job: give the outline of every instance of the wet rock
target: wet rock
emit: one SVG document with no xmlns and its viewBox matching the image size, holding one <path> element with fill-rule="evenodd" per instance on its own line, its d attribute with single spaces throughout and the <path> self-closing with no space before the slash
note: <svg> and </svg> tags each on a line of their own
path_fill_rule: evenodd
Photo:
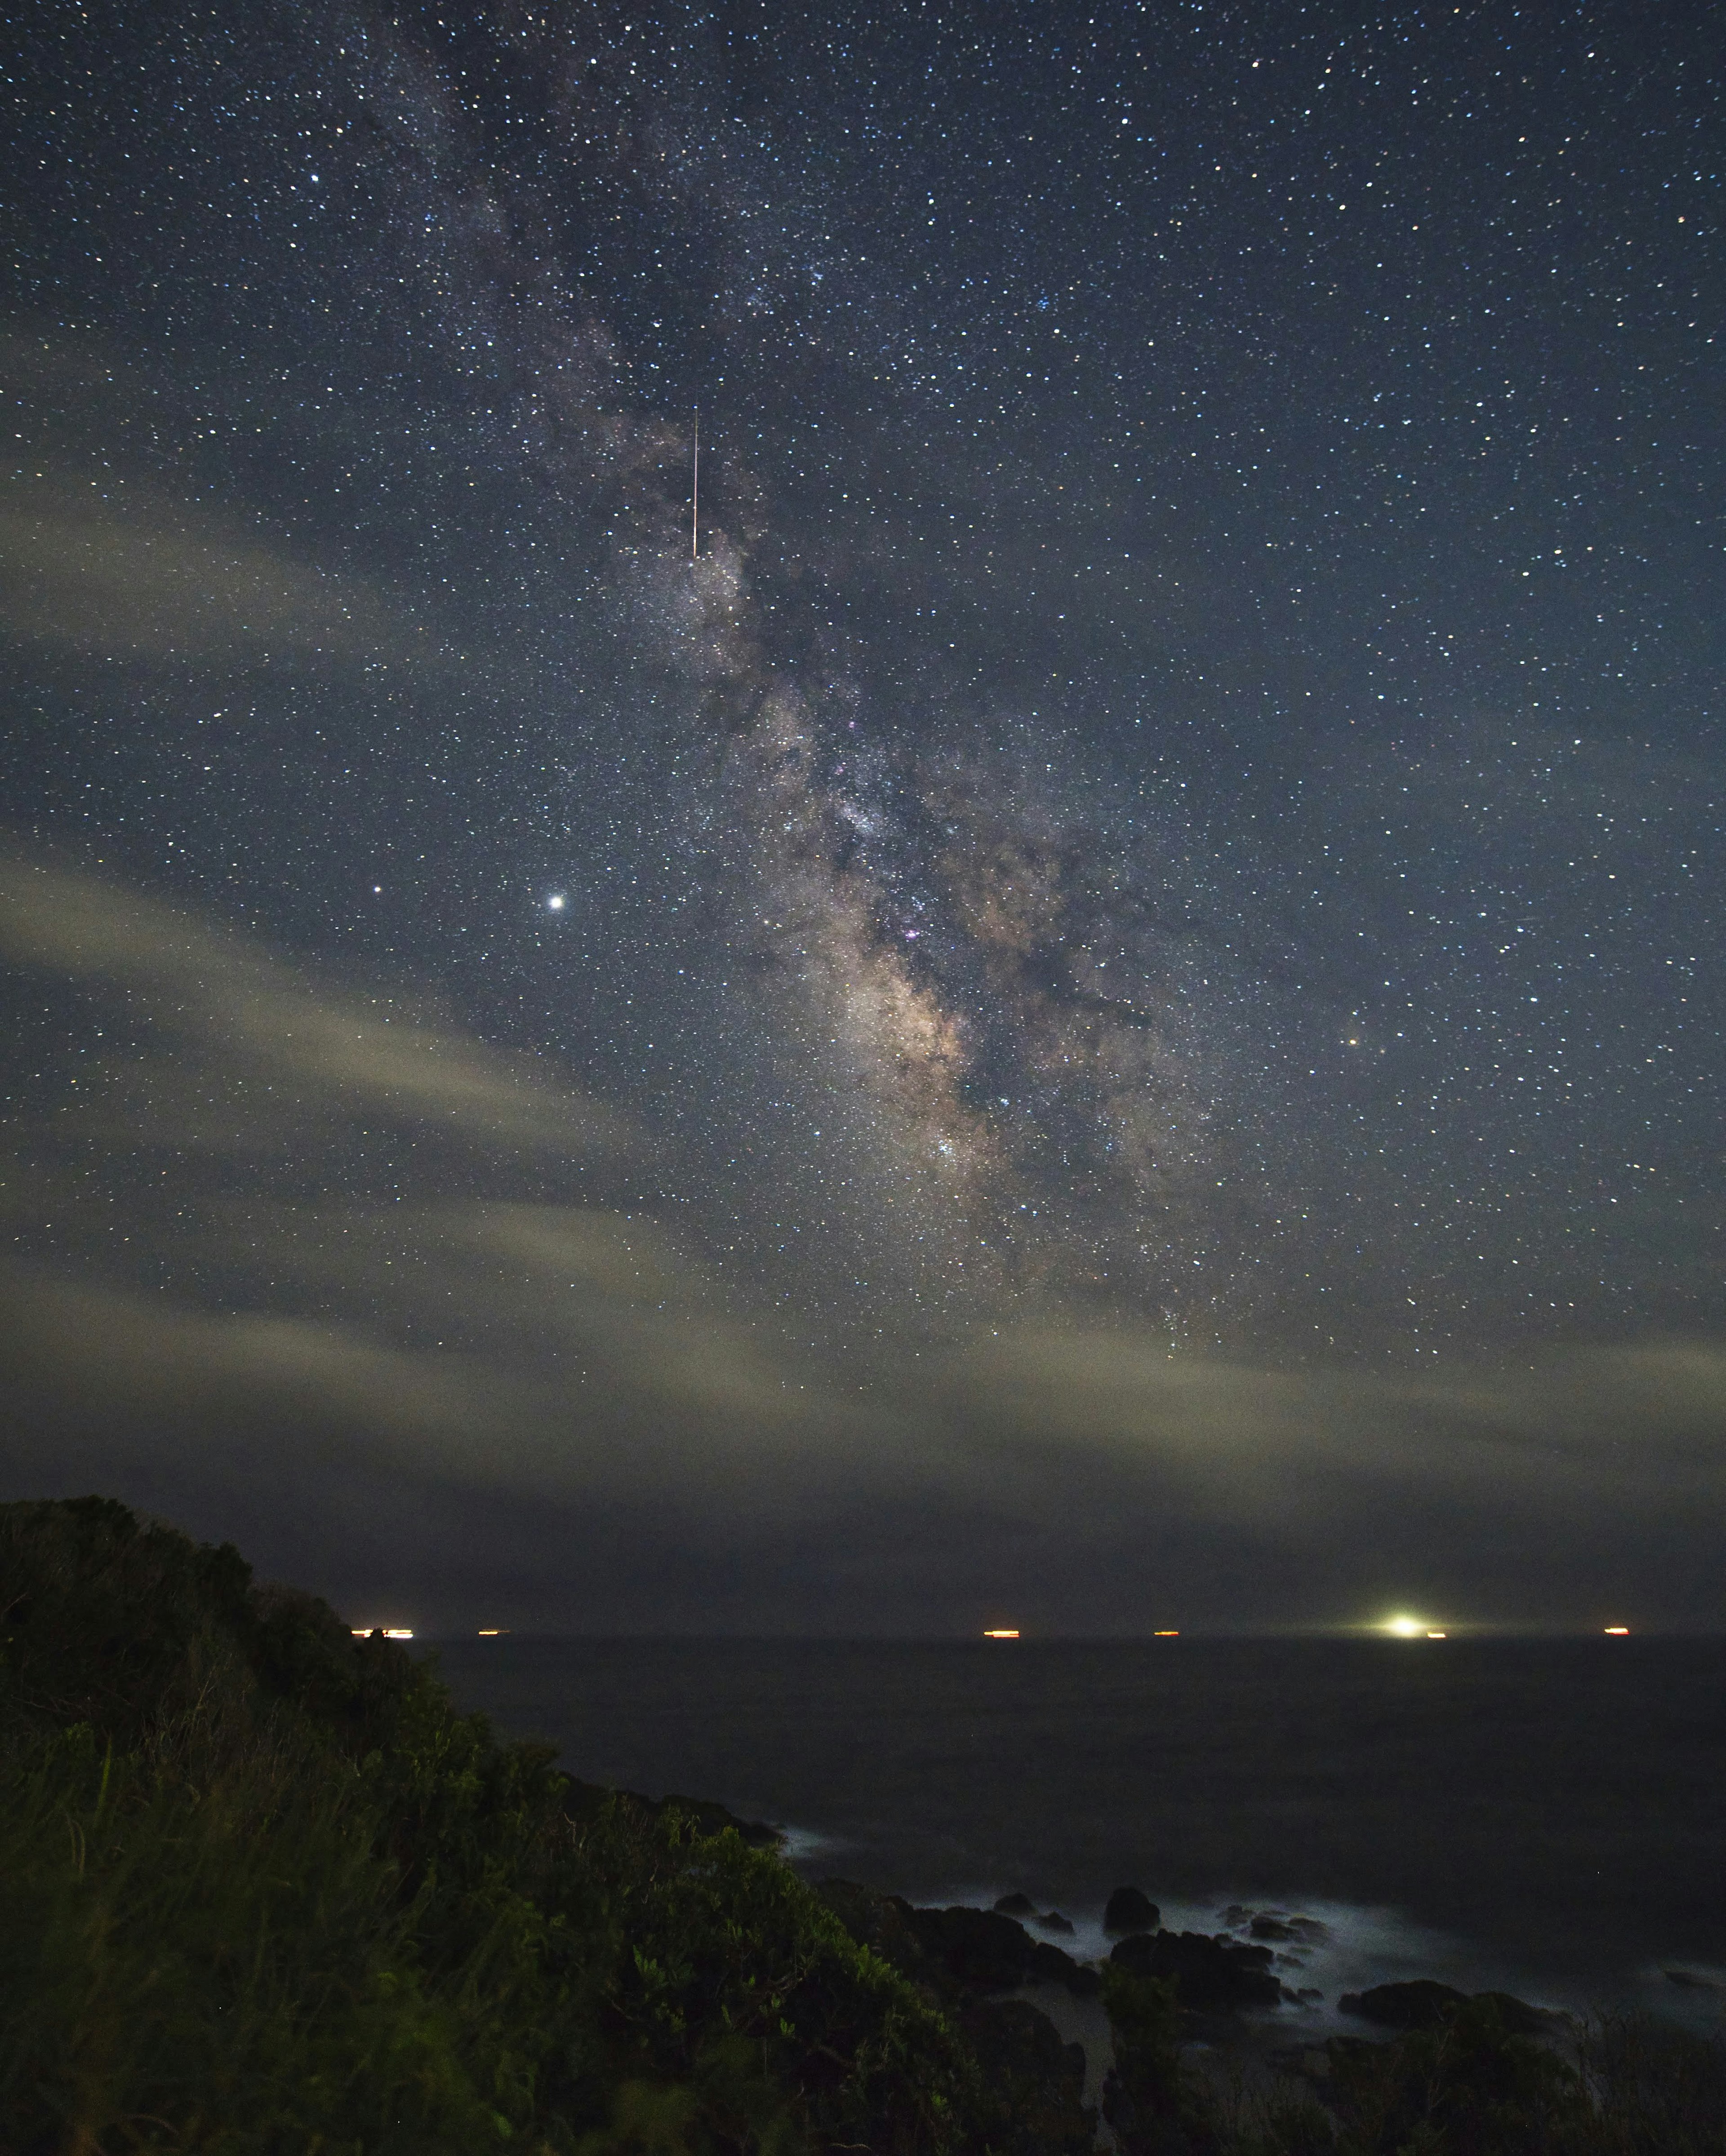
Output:
<svg viewBox="0 0 1726 2156">
<path fill-rule="evenodd" d="M 1004 1894 L 992 1905 L 995 1912 L 1015 1918 L 1021 1918 L 1035 1914 L 1035 1904 L 1026 1894 L 1018 1892 Z"/>
<path fill-rule="evenodd" d="M 1400 2032 L 1439 2028 L 1452 2009 L 1470 2003 L 1488 2002 L 1495 2008 L 1508 2034 L 1529 2035 L 1549 2033 L 1557 2018 L 1509 1994 L 1492 1990 L 1472 1995 L 1431 1979 L 1376 1986 L 1361 1994 L 1344 1994 L 1338 2000 L 1338 2010 L 1379 2026 Z"/>
<path fill-rule="evenodd" d="M 1033 1920 L 1041 1929 L 1065 1935 L 1072 1935 L 1075 1930 L 1073 1923 L 1061 1912 L 1052 1910 L 1045 1913 L 1035 1917 Z"/>
<path fill-rule="evenodd" d="M 917 1907 L 910 1910 L 908 1920 L 926 1951 L 964 1989 L 982 1991 L 1009 1991 L 1026 1980 L 1034 1944 L 1022 1925 L 1007 1915 L 959 1905 L 941 1909 Z"/>
<path fill-rule="evenodd" d="M 1060 1984 L 1076 1997 L 1086 1998 L 1097 1994 L 1102 1982 L 1095 1969 L 1076 1961 L 1061 1949 L 1046 1942 L 1033 1942 L 1027 1982 Z"/>
<path fill-rule="evenodd" d="M 1097 2114 L 1082 2103 L 1086 2061 L 1081 2045 L 1065 2043 L 1050 2020 L 1031 2003 L 1019 1999 L 981 1999 L 967 2003 L 958 2018 L 999 2106 L 999 2124 L 989 2143 L 1007 2156 L 1088 2156 L 1093 2147 Z"/>
<path fill-rule="evenodd" d="M 1289 1928 L 1297 1938 L 1308 1942 L 1318 1942 L 1330 1938 L 1329 1928 L 1318 1920 L 1296 1915 L 1288 1919 Z"/>
<path fill-rule="evenodd" d="M 1111 1959 L 1138 1974 L 1174 1980 L 1182 2005 L 1196 2012 L 1231 2012 L 1251 2007 L 1280 2004 L 1283 1988 L 1271 1969 L 1271 1952 L 1267 1947 L 1241 1944 L 1224 1938 L 1191 1933 L 1160 1933 L 1123 1938 L 1112 1951 Z"/>
<path fill-rule="evenodd" d="M 1251 1937 L 1256 1939 L 1268 1942 L 1287 1942 L 1298 1938 L 1301 1935 L 1291 1924 L 1269 1914 L 1261 1914 L 1253 1917 L 1249 1927 Z"/>
<path fill-rule="evenodd" d="M 1717 1980 L 1693 1971 L 1682 1969 L 1668 1969 L 1662 1972 L 1668 1982 L 1682 1989 L 1714 1991 L 1723 1988 Z"/>
<path fill-rule="evenodd" d="M 1115 1937 L 1157 1931 L 1161 1922 L 1158 1908 L 1136 1886 L 1119 1886 L 1111 1893 L 1104 1912 L 1103 1927 L 1106 1933 Z"/>
<path fill-rule="evenodd" d="M 1467 2002 L 1467 1994 L 1435 1980 L 1424 1979 L 1373 1987 L 1362 1993 L 1344 1993 L 1338 2000 L 1338 2011 L 1379 2026 L 1402 2031 L 1438 2027 L 1449 2010 Z"/>
<path fill-rule="evenodd" d="M 925 1965 L 937 1984 L 968 1994 L 998 1994 L 1035 1983 L 1061 1984 L 1076 1996 L 1092 1996 L 1100 1986 L 1096 1971 L 1082 1966 L 1050 1942 L 1032 1938 L 1022 1924 L 1004 1913 L 958 1905 L 943 1909 L 917 1907 L 887 1897 L 895 1903 Z"/>
</svg>

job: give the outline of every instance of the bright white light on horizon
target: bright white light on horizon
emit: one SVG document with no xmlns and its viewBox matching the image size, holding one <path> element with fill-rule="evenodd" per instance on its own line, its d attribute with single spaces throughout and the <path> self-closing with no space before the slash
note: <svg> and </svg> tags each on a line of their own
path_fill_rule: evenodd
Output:
<svg viewBox="0 0 1726 2156">
<path fill-rule="evenodd" d="M 1424 1621 L 1408 1614 L 1400 1614 L 1387 1620 L 1383 1629 L 1400 1638 L 1415 1638 L 1426 1632 L 1427 1628 Z"/>
</svg>

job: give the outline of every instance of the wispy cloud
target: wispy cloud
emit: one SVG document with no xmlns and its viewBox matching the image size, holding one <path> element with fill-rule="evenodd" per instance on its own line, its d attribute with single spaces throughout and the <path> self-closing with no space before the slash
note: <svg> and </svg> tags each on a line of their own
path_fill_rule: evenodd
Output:
<svg viewBox="0 0 1726 2156">
<path fill-rule="evenodd" d="M 475 1142 L 561 1158 L 640 1139 L 631 1118 L 557 1083 L 541 1062 L 485 1045 L 458 1025 L 437 1023 L 404 998 L 317 983 L 242 935 L 89 872 L 14 851 L 0 854 L 0 953 L 14 966 L 47 971 L 124 1001 L 152 1029 L 142 1068 L 114 1076 L 137 1081 L 128 1114 L 136 1139 L 202 1147 L 239 1141 L 244 1125 L 280 1134 L 316 1120 L 384 1115 L 460 1135 Z M 182 1081 L 189 1066 L 208 1112 L 185 1123 Z"/>
<path fill-rule="evenodd" d="M 919 1327 L 895 1350 L 808 1349 L 767 1290 L 729 1273 L 650 1193 L 676 1155 L 641 1120 L 587 1095 L 547 1059 L 518 1058 L 399 993 L 331 984 L 239 932 L 128 887 L 97 870 L 15 847 L 0 856 L 0 958 L 38 989 L 85 999 L 95 1050 L 74 1074 L 8 1074 L 14 1116 L 1 1200 L 14 1253 L 1 1274 L 7 1447 L 14 1488 L 105 1484 L 148 1500 L 202 1507 L 207 1532 L 252 1507 L 267 1538 L 311 1519 L 331 1550 L 361 1545 L 410 1569 L 440 1534 L 471 1570 L 527 1583 L 557 1611 L 588 1609 L 572 1574 L 604 1582 L 599 1621 L 917 1625 L 964 1620 L 979 1597 L 1015 1604 L 1041 1625 L 1127 1630 L 1164 1620 L 1344 1615 L 1375 1584 L 1444 1573 L 1486 1609 L 1532 1619 L 1584 1594 L 1590 1573 L 1662 1569 L 1682 1583 L 1726 1493 L 1726 1348 L 1713 1339 L 1653 1339 L 1550 1351 L 1532 1363 L 1376 1373 L 1358 1363 L 1311 1369 L 1172 1348 L 1167 1333 L 1128 1322 L 1100 1325 L 1045 1305 L 1035 1325 L 1005 1307 L 944 1342 Z"/>
</svg>

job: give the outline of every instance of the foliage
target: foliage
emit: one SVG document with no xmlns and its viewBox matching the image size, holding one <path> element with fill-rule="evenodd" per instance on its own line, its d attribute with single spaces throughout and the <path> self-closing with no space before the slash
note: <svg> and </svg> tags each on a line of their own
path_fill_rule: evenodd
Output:
<svg viewBox="0 0 1726 2156">
<path fill-rule="evenodd" d="M 458 1715 L 433 1671 L 379 1636 L 357 1641 L 322 1603 L 257 1584 L 234 1550 L 203 1548 L 105 1500 L 0 1507 L 0 2156 L 179 2152 L 189 2156 L 1079 2156 L 1092 2138 L 1072 2054 L 1024 2002 L 974 1998 L 929 1958 L 905 1905 L 839 1885 L 819 1895 L 719 1818 L 573 1784 L 541 1747 L 498 1743 L 482 1718 Z M 1639 2021 L 1596 2022 L 1570 2049 L 1511 2033 L 1489 1998 L 1383 2046 L 1333 2038 L 1315 2086 L 1226 2089 L 1194 2065 L 1174 1987 L 1111 1963 L 1102 1978 L 1116 2050 L 1104 2107 L 1125 2156 L 1726 2156 L 1726 2051 Z"/>
<path fill-rule="evenodd" d="M 485 2149 L 789 2153 L 845 2142 L 909 2156 L 985 2146 L 977 2066 L 950 2023 L 773 1856 L 668 1808 L 583 1801 L 543 1748 L 498 1743 L 481 1717 L 457 1715 L 434 1673 L 380 1637 L 357 1641 L 321 1603 L 255 1585 L 236 1552 L 203 1548 L 105 1500 L 0 1507 L 0 2151 L 231 2150 L 473 2156 Z"/>
<path fill-rule="evenodd" d="M 1181 2052 L 1182 2015 L 1177 1984 L 1171 1979 L 1143 1975 L 1112 1959 L 1102 1966 L 1102 1997 L 1112 2030 L 1114 2063 L 1105 2092 L 1103 2111 L 1124 2156 L 1205 2156 L 1224 2147 L 1219 2111 L 1205 2083 L 1189 2067 Z"/>
</svg>

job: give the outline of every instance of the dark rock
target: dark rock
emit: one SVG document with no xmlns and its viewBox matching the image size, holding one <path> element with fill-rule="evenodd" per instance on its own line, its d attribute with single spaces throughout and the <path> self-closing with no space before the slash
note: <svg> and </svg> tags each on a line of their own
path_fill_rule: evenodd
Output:
<svg viewBox="0 0 1726 2156">
<path fill-rule="evenodd" d="M 1097 1974 L 1050 1942 L 1033 1938 L 1022 1925 L 1002 1912 L 958 1906 L 945 1908 L 915 1907 L 895 1897 L 876 1897 L 888 1915 L 845 1899 L 868 1893 L 843 1882 L 829 1881 L 819 1889 L 855 1938 L 875 1947 L 896 1965 L 947 1993 L 973 1996 L 1011 1991 L 1030 1983 L 1060 1984 L 1078 1997 L 1092 1996 L 1100 1986 Z M 894 1938 L 895 1924 L 903 1937 Z"/>
<path fill-rule="evenodd" d="M 1101 1980 L 1095 1969 L 1077 1962 L 1061 1949 L 1047 1942 L 1032 1942 L 1031 1956 L 1026 1982 L 1060 1984 L 1077 1998 L 1095 1996 L 1101 1989 Z"/>
<path fill-rule="evenodd" d="M 1160 1923 L 1160 1911 L 1137 1887 L 1121 1885 L 1110 1894 L 1103 1917 L 1104 1931 L 1112 1937 L 1157 1931 Z"/>
<path fill-rule="evenodd" d="M 1569 2017 L 1549 2010 L 1540 2009 L 1506 1993 L 1492 1990 L 1473 1994 L 1475 2004 L 1489 2003 L 1496 2009 L 1508 2033 L 1518 2035 L 1548 2035 L 1565 2026 Z"/>
<path fill-rule="evenodd" d="M 1017 1999 L 976 1999 L 963 2006 L 958 2020 L 999 2106 L 999 2124 L 989 2143 L 1007 2156 L 1088 2156 L 1093 2147 L 1097 2115 L 1082 2102 L 1086 2062 L 1083 2046 L 1063 2042 L 1051 2021 L 1030 2002 Z"/>
<path fill-rule="evenodd" d="M 1290 1928 L 1298 1938 L 1310 1942 L 1317 1942 L 1327 1939 L 1330 1937 L 1328 1928 L 1320 1921 L 1308 1917 L 1296 1916 L 1288 1920 Z"/>
<path fill-rule="evenodd" d="M 1033 1918 L 1040 1929 L 1071 1936 L 1076 1931 L 1073 1923 L 1059 1911 L 1050 1911 Z"/>
<path fill-rule="evenodd" d="M 1716 1980 L 1689 1970 L 1670 1969 L 1662 1971 L 1667 1981 L 1682 1989 L 1705 1990 L 1718 1990 L 1723 1988 Z"/>
<path fill-rule="evenodd" d="M 1402 2031 L 1438 2028 L 1453 2010 L 1467 2004 L 1489 2004 L 1496 2011 L 1507 2033 L 1520 2036 L 1549 2033 L 1557 2018 L 1508 1994 L 1491 1990 L 1472 1995 L 1430 1979 L 1376 1986 L 1362 1994 L 1344 1994 L 1338 2000 L 1338 2010 L 1381 2027 Z"/>
<path fill-rule="evenodd" d="M 1268 1947 L 1241 1945 L 1225 1938 L 1189 1933 L 1160 1933 L 1122 1938 L 1112 1951 L 1111 1959 L 1137 1974 L 1174 1980 L 1182 2005 L 1195 2011 L 1232 2011 L 1248 2007 L 1280 2004 L 1283 1989 L 1271 1969 L 1271 1955 Z"/>
<path fill-rule="evenodd" d="M 984 1992 L 1012 1990 L 1027 1979 L 1034 1945 L 1022 1925 L 1005 1915 L 959 1905 L 943 1909 L 917 1907 L 910 1912 L 909 1921 L 925 1949 L 964 1989 Z"/>
<path fill-rule="evenodd" d="M 1267 1914 L 1261 1914 L 1252 1918 L 1249 1928 L 1252 1938 L 1269 1942 L 1287 1942 L 1302 1936 L 1289 1923 Z"/>
<path fill-rule="evenodd" d="M 1344 1993 L 1338 2000 L 1338 2011 L 1380 2026 L 1401 2031 L 1438 2027 L 1448 2010 L 1467 2002 L 1467 1994 L 1430 1979 L 1375 1986 L 1362 1993 Z"/>
<path fill-rule="evenodd" d="M 1015 1892 L 1003 1896 L 993 1906 L 994 1912 L 1015 1918 L 1020 1918 L 1035 1914 L 1035 1905 L 1030 1897 L 1022 1892 Z"/>
</svg>

